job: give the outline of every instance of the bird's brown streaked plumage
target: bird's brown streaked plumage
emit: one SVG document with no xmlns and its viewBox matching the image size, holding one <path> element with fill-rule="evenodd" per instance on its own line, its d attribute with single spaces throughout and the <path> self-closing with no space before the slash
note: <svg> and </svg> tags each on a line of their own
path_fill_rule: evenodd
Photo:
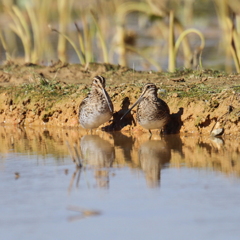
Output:
<svg viewBox="0 0 240 240">
<path fill-rule="evenodd" d="M 105 89 L 105 78 L 101 76 L 97 76 L 93 78 L 93 80 L 92 87 L 90 92 L 86 98 L 82 101 L 79 107 L 79 122 L 83 128 L 88 129 L 93 129 L 98 127 L 102 124 L 108 121 L 109 121 L 112 116 L 113 112 L 113 105 L 109 96 Z"/>
<path fill-rule="evenodd" d="M 164 127 L 167 123 L 169 121 L 170 111 L 168 106 L 162 99 L 158 98 L 157 93 L 157 88 L 155 84 L 151 83 L 147 83 L 143 88 L 141 96 L 138 99 L 133 105 L 124 115 L 121 119 L 123 119 L 138 103 L 137 114 L 137 120 L 140 125 L 145 128 L 149 130 L 149 131 L 151 135 L 151 129 L 160 129 Z"/>
</svg>

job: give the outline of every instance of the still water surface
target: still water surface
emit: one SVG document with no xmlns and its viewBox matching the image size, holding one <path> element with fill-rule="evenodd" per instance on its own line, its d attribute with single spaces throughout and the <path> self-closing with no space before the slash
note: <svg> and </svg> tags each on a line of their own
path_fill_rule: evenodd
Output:
<svg viewBox="0 0 240 240">
<path fill-rule="evenodd" d="M 96 132 L 91 135 L 76 129 L 50 129 L 28 128 L 23 129 L 3 126 L 0 129 L 0 204 L 1 208 L 0 221 L 0 239 L 133 239 L 240 239 L 240 152 L 239 139 L 212 139 L 205 137 L 180 136 L 176 135 L 161 138 L 155 135 L 149 140 L 147 135 L 132 136 L 129 134 Z M 73 160 L 78 157 L 83 165 L 82 169 L 77 169 Z"/>
</svg>

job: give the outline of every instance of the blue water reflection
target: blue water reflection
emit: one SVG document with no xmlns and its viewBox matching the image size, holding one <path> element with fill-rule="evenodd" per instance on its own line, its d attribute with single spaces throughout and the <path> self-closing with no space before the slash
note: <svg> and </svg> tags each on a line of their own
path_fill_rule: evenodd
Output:
<svg viewBox="0 0 240 240">
<path fill-rule="evenodd" d="M 76 130 L 49 130 L 48 135 L 41 135 L 41 130 L 34 130 L 25 129 L 24 138 L 21 139 L 22 133 L 18 134 L 16 130 L 4 129 L 8 136 L 15 134 L 13 138 L 7 138 L 1 131 L 2 145 L 0 156 L 0 203 L 1 207 L 0 224 L 1 234 L 0 239 L 238 239 L 240 232 L 239 228 L 240 216 L 239 200 L 240 194 L 240 181 L 237 171 L 234 166 L 238 166 L 239 152 L 227 149 L 228 141 L 218 143 L 218 150 L 206 140 L 194 145 L 195 138 L 190 138 L 190 143 L 183 137 L 175 136 L 161 139 L 157 137 L 150 139 L 141 136 L 137 138 L 129 135 L 100 133 L 93 135 L 86 135 L 80 132 L 76 136 Z M 73 162 L 74 150 L 70 154 L 66 144 L 66 139 L 71 147 L 77 146 L 83 167 L 79 170 Z M 233 171 L 227 170 L 227 161 L 222 163 L 216 158 L 219 153 L 219 158 L 229 156 L 234 163 Z M 51 139 L 43 150 L 36 153 L 39 147 L 36 143 L 46 143 L 51 135 Z M 211 155 L 214 159 L 199 160 L 201 154 L 206 157 Z M 14 142 L 14 149 L 7 150 L 7 146 L 11 147 Z M 192 163 L 188 155 L 192 151 Z M 25 149 L 27 140 L 29 144 L 29 149 Z M 219 147 L 224 144 L 224 153 Z M 211 165 L 212 160 L 217 166 Z M 31 135 L 31 139 L 25 137 Z M 199 153 L 197 157 L 195 150 Z"/>
</svg>

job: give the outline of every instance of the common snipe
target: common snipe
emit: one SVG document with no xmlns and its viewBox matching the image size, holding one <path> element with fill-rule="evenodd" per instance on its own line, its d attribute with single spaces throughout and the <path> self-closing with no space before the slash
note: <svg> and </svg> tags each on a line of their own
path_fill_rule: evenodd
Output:
<svg viewBox="0 0 240 240">
<path fill-rule="evenodd" d="M 92 87 L 90 92 L 86 98 L 82 101 L 79 107 L 79 121 L 83 128 L 88 129 L 93 129 L 98 127 L 102 124 L 108 121 L 109 121 L 112 116 L 113 112 L 113 105 L 109 96 L 105 89 L 105 78 L 101 76 L 97 76 L 93 78 L 93 80 Z"/>
<path fill-rule="evenodd" d="M 167 123 L 169 119 L 170 113 L 169 107 L 168 106 L 162 99 L 158 98 L 157 93 L 157 88 L 155 84 L 151 83 L 147 83 L 143 88 L 141 96 L 138 99 L 127 112 L 123 115 L 122 119 L 138 104 L 139 104 L 137 110 L 137 120 L 140 125 L 145 128 L 148 129 L 150 134 L 152 134 L 150 129 L 160 129 L 164 127 Z"/>
</svg>

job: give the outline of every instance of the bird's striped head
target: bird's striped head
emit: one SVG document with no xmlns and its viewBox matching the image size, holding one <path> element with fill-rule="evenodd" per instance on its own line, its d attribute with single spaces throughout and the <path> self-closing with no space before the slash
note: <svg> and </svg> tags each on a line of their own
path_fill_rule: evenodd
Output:
<svg viewBox="0 0 240 240">
<path fill-rule="evenodd" d="M 146 83 L 148 84 L 145 84 L 143 88 L 142 93 L 138 99 L 126 113 L 122 116 L 120 120 L 122 120 L 131 110 L 145 98 L 149 98 L 154 99 L 152 98 L 156 99 L 157 97 L 157 88 L 155 84 L 151 83 Z"/>
<path fill-rule="evenodd" d="M 92 87 L 92 91 L 97 91 L 98 93 L 102 93 L 105 98 L 108 105 L 110 111 L 113 113 L 113 108 L 112 103 L 109 96 L 106 91 L 105 88 L 105 83 L 106 81 L 104 77 L 99 75 L 97 77 L 96 75 L 93 79 Z"/>
<path fill-rule="evenodd" d="M 155 84 L 151 83 L 146 83 L 148 84 L 145 84 L 142 91 L 141 98 L 147 97 L 150 96 L 157 96 L 157 88 Z"/>
<path fill-rule="evenodd" d="M 105 88 L 105 82 L 106 82 L 104 77 L 99 75 L 97 77 L 96 75 L 93 79 L 93 83 L 92 84 L 93 86 L 98 88 L 103 89 Z"/>
</svg>

